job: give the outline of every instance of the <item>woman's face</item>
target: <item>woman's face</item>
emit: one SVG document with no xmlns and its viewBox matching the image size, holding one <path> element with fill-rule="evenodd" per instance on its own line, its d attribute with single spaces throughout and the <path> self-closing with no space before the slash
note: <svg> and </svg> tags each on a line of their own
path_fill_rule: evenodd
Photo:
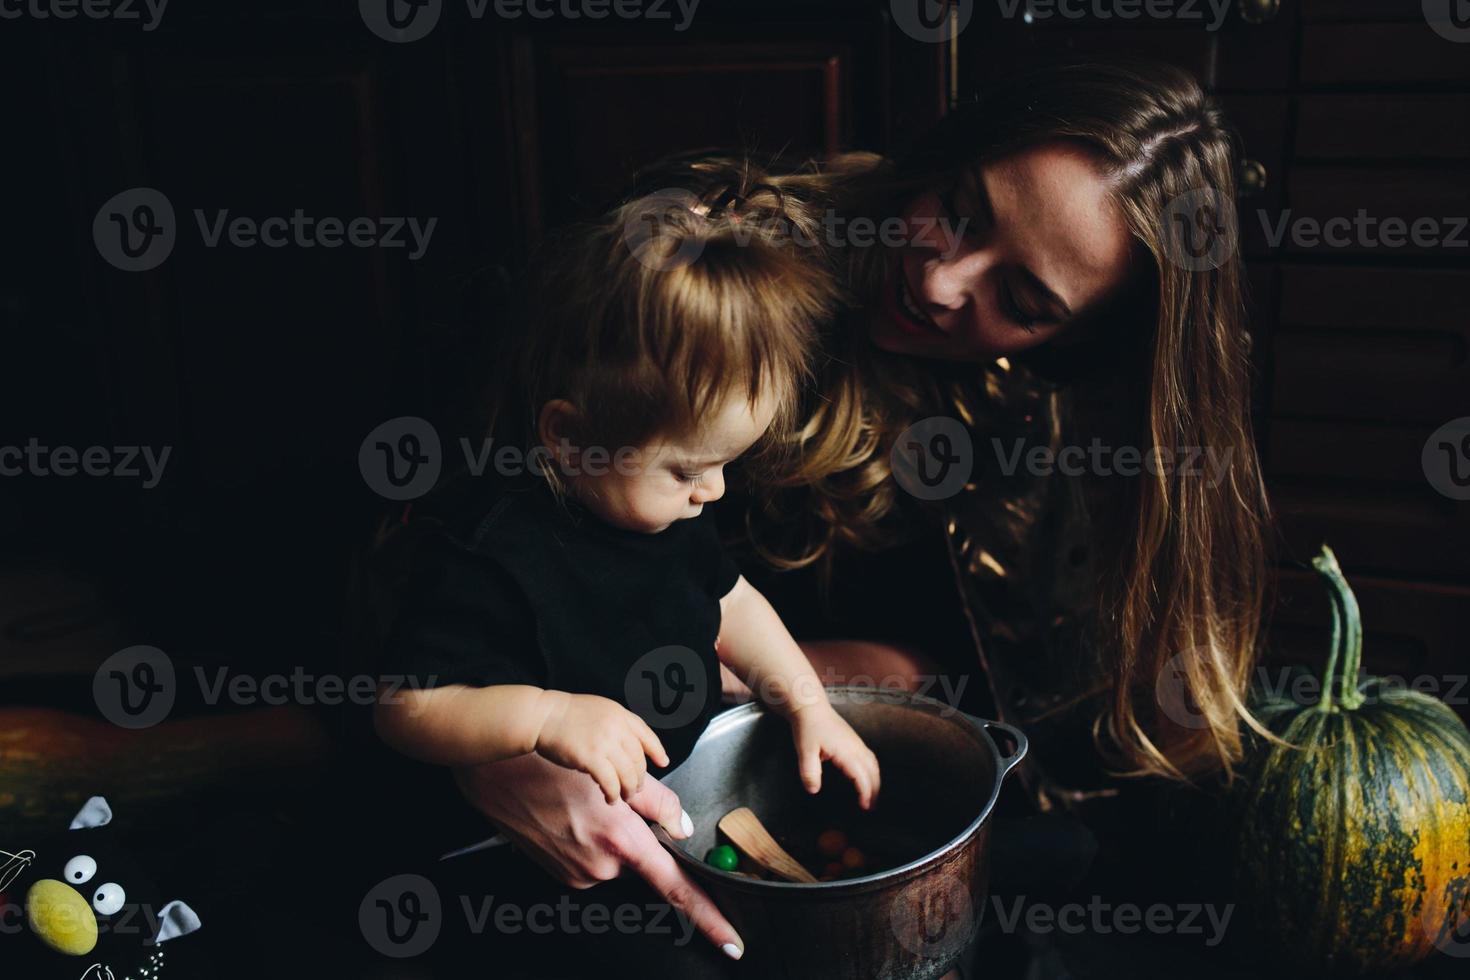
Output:
<svg viewBox="0 0 1470 980">
<path fill-rule="evenodd" d="M 1034 347 L 1064 334 L 1085 314 L 1122 286 L 1128 274 L 1132 237 L 1096 163 L 1085 149 L 1063 142 L 1037 147 L 966 173 L 953 188 L 940 187 L 913 200 L 903 215 L 909 226 L 906 246 L 893 250 L 881 296 L 869 325 L 875 345 L 896 353 L 958 361 L 984 361 Z"/>
</svg>

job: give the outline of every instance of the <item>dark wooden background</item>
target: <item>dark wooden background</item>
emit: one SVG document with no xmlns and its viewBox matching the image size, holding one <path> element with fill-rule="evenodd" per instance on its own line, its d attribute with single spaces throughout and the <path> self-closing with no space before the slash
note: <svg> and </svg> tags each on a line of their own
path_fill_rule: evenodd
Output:
<svg viewBox="0 0 1470 980">
<path fill-rule="evenodd" d="M 106 21 L 8 21 L 2 25 L 7 203 L 0 288 L 5 370 L 1 443 L 173 445 L 168 480 L 149 492 L 119 480 L 0 480 L 5 632 L 0 677 L 89 670 L 121 641 L 171 645 L 185 656 L 250 663 L 330 663 L 340 645 L 340 603 L 351 548 L 382 507 L 356 473 L 357 445 L 384 418 L 422 413 L 450 433 L 474 412 L 503 273 L 514 274 L 544 228 L 601 203 L 639 165 L 670 151 L 725 144 L 802 156 L 855 147 L 893 153 L 986 79 L 1058 54 L 1142 53 L 1185 65 L 1219 95 L 1240 132 L 1256 188 L 1241 203 L 1260 379 L 1260 440 L 1281 522 L 1283 569 L 1274 643 L 1279 656 L 1318 660 L 1326 608 L 1312 579 L 1290 565 L 1330 540 L 1359 589 L 1374 670 L 1445 676 L 1465 672 L 1470 608 L 1470 507 L 1435 492 L 1419 465 L 1425 438 L 1442 423 L 1470 414 L 1470 270 L 1466 249 L 1270 248 L 1257 215 L 1470 215 L 1470 48 L 1432 32 L 1416 4 L 1381 0 L 1291 0 L 1234 4 L 1219 31 L 1195 21 L 1008 19 L 1001 4 L 969 4 L 970 22 L 952 44 L 918 43 L 895 26 L 888 2 L 702 2 L 688 31 L 665 21 L 474 20 L 455 2 L 425 39 L 393 45 L 367 31 L 354 5 L 275 1 L 241 7 L 173 5 L 156 31 Z M 194 206 L 243 214 L 412 215 L 439 219 L 427 255 L 410 262 L 402 250 L 203 249 L 191 233 L 156 271 L 126 274 L 100 260 L 89 231 L 98 207 L 116 192 L 142 184 L 164 190 L 183 219 Z"/>
</svg>

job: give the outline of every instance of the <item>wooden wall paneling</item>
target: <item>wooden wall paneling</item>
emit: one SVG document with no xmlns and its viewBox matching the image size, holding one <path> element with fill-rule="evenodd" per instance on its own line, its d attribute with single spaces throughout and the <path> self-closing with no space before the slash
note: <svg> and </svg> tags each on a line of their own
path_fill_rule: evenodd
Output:
<svg viewBox="0 0 1470 980">
<path fill-rule="evenodd" d="M 1470 606 L 1470 590 L 1461 587 L 1418 584 L 1360 574 L 1348 557 L 1339 553 L 1360 604 L 1364 627 L 1364 671 L 1425 689 L 1448 701 L 1463 718 L 1470 719 L 1470 658 L 1465 657 L 1464 610 Z M 1309 664 L 1320 673 L 1326 662 L 1330 615 L 1327 596 L 1320 579 L 1309 570 L 1283 569 L 1278 580 L 1278 601 L 1272 624 L 1268 677 L 1276 678 L 1275 665 L 1291 663 Z"/>
<path fill-rule="evenodd" d="M 1286 96 L 1277 94 L 1231 93 L 1218 97 L 1228 122 L 1235 130 L 1239 138 L 1240 171 L 1254 163 L 1263 168 L 1265 185 L 1256 191 L 1244 186 L 1242 175 L 1238 171 L 1240 246 L 1245 256 L 1256 260 L 1273 255 L 1260 215 L 1278 215 L 1285 205 L 1289 154 L 1290 102 Z"/>
<path fill-rule="evenodd" d="M 670 153 L 702 147 L 744 148 L 758 154 L 783 152 L 795 159 L 832 154 L 851 141 L 851 46 L 837 41 L 780 42 L 734 39 L 718 44 L 601 44 L 564 42 L 527 37 L 515 43 L 517 100 L 525 99 L 518 118 L 534 135 L 522 144 L 527 215 L 538 215 L 540 225 L 554 224 L 602 207 L 624 186 L 636 169 Z"/>
<path fill-rule="evenodd" d="M 1470 160 L 1470 114 L 1461 95 L 1402 93 L 1386 94 L 1320 92 L 1303 94 L 1298 101 L 1295 148 L 1297 157 L 1305 160 L 1368 161 L 1416 159 L 1426 161 Z"/>
<path fill-rule="evenodd" d="M 1413 256 L 1437 262 L 1470 262 L 1470 231 L 1464 222 L 1470 213 L 1470 185 L 1461 166 L 1440 164 L 1408 166 L 1395 162 L 1370 168 L 1312 164 L 1296 164 L 1287 182 L 1291 214 L 1275 216 L 1273 228 L 1308 230 L 1307 220 L 1322 231 L 1309 236 L 1288 233 L 1280 246 L 1289 253 L 1344 256 L 1369 253 L 1386 256 Z M 1325 222 L 1337 222 L 1332 240 L 1327 237 Z M 1403 227 L 1383 225 L 1390 217 L 1406 223 Z M 1433 222 L 1417 229 L 1414 222 Z"/>
<path fill-rule="evenodd" d="M 1399 23 L 1310 23 L 1303 25 L 1300 58 L 1300 80 L 1307 86 L 1349 85 L 1394 87 L 1425 84 L 1462 85 L 1470 81 L 1470 60 L 1465 45 L 1451 41 L 1432 30 L 1421 14 L 1417 19 Z M 1420 11 L 1420 4 L 1404 4 L 1406 8 Z"/>
</svg>

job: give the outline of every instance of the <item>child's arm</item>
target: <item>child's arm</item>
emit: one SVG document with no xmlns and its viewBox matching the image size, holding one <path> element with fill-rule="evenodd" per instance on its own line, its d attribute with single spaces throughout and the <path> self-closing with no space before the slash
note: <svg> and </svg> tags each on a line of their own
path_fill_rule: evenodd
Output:
<svg viewBox="0 0 1470 980">
<path fill-rule="evenodd" d="M 610 804 L 637 792 L 646 773 L 645 755 L 664 767 L 669 760 L 655 733 L 640 717 L 609 698 L 542 689 L 528 685 L 496 685 L 485 687 L 449 685 L 435 688 L 380 693 L 374 712 L 374 726 L 385 743 L 406 755 L 427 762 L 457 767 L 481 764 L 535 752 L 564 767 L 585 771 L 597 781 Z"/>
<path fill-rule="evenodd" d="M 821 789 L 821 761 L 829 759 L 854 782 L 862 808 L 870 808 L 880 786 L 877 758 L 831 706 L 819 678 L 767 599 L 742 576 L 720 603 L 722 616 L 718 650 L 720 660 L 748 685 L 759 700 L 790 721 L 796 743 L 801 779 L 811 794 Z"/>
</svg>

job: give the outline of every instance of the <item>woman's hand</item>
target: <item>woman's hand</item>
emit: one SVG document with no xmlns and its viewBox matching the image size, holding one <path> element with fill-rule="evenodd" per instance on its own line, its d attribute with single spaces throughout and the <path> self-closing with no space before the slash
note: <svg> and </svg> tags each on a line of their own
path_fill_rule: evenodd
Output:
<svg viewBox="0 0 1470 980">
<path fill-rule="evenodd" d="M 657 736 L 642 718 L 613 700 L 599 696 L 546 692 L 555 701 L 541 724 L 534 751 L 559 765 L 590 774 L 603 791 L 608 803 L 631 799 L 643 786 L 647 770 L 645 756 L 661 767 L 669 765 L 669 759 Z"/>
<path fill-rule="evenodd" d="M 801 779 L 809 793 L 817 793 L 821 788 L 822 762 L 827 759 L 852 780 L 858 793 L 861 809 L 870 809 L 877 797 L 880 786 L 879 766 L 875 755 L 845 720 L 825 701 L 798 708 L 788 716 L 796 748 Z"/>
<path fill-rule="evenodd" d="M 596 784 L 584 774 L 566 769 L 533 753 L 498 762 L 455 770 L 456 781 L 469 802 L 556 879 L 573 888 L 584 889 L 616 877 L 626 869 L 638 874 L 673 907 L 687 916 L 704 936 L 734 959 L 743 954 L 743 941 L 701 888 L 691 881 L 652 833 L 644 818 L 660 824 L 674 839 L 685 839 L 694 831 L 675 794 L 656 779 L 648 779 L 630 799 L 608 806 Z"/>
</svg>

